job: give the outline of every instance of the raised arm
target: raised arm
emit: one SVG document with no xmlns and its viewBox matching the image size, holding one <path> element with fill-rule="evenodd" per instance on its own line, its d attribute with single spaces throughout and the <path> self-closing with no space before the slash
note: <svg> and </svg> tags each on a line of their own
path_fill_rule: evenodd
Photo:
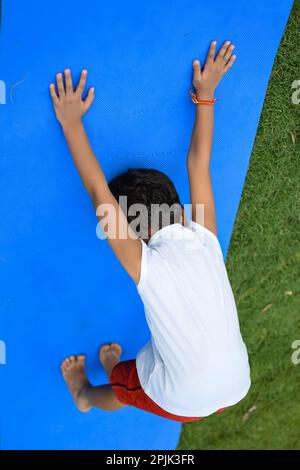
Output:
<svg viewBox="0 0 300 470">
<path fill-rule="evenodd" d="M 192 207 L 192 219 L 198 223 L 203 225 L 215 234 L 217 234 L 217 227 L 213 191 L 210 173 L 210 164 L 213 138 L 214 106 L 205 104 L 196 104 L 195 121 L 191 138 L 187 161 L 190 187 L 190 195 Z M 201 64 L 197 59 L 193 63 L 193 87 L 195 88 L 197 99 L 203 101 L 213 101 L 215 90 L 223 76 L 232 66 L 236 57 L 232 54 L 234 47 L 229 41 L 225 42 L 216 57 L 216 41 L 212 41 L 204 67 L 201 71 Z M 203 207 L 204 214 L 201 213 Z"/>
<path fill-rule="evenodd" d="M 78 85 L 74 91 L 70 69 L 67 68 L 64 73 L 65 81 L 61 73 L 56 75 L 57 91 L 54 83 L 50 84 L 50 91 L 56 116 L 61 125 L 73 159 L 83 183 L 96 209 L 102 227 L 115 254 L 125 269 L 137 284 L 140 278 L 141 254 L 141 243 L 131 229 L 124 214 L 109 188 L 104 174 L 90 145 L 82 120 L 83 115 L 87 112 L 94 100 L 94 88 L 90 88 L 85 99 L 83 99 L 83 94 L 86 83 L 87 71 L 83 69 Z M 102 206 L 103 211 L 99 210 Z"/>
</svg>

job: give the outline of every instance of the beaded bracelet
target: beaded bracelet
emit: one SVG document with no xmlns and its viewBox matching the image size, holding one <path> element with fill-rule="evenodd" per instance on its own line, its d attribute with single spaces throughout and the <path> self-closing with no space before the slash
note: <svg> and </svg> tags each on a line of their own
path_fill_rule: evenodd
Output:
<svg viewBox="0 0 300 470">
<path fill-rule="evenodd" d="M 191 89 L 190 90 L 190 95 L 193 102 L 195 104 L 209 105 L 210 106 L 215 104 L 215 103 L 219 100 L 215 98 L 211 100 L 199 100 L 197 97 L 196 93 Z"/>
</svg>

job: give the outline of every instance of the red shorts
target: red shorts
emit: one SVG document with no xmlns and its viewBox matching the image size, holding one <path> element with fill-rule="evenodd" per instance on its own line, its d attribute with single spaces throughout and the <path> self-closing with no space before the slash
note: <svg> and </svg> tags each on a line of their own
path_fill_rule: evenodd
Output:
<svg viewBox="0 0 300 470">
<path fill-rule="evenodd" d="M 191 422 L 203 419 L 202 417 L 184 417 L 172 414 L 164 410 L 158 405 L 148 396 L 146 394 L 142 388 L 138 377 L 135 360 L 128 360 L 117 364 L 113 369 L 110 379 L 110 382 L 118 400 L 123 404 L 130 405 L 149 412 L 166 418 L 172 420 L 182 422 Z M 219 409 L 217 413 L 221 412 L 224 409 Z"/>
</svg>

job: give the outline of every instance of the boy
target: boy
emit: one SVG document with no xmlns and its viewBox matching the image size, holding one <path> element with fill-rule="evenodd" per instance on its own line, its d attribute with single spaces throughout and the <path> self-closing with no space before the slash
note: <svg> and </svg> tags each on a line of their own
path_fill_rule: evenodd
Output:
<svg viewBox="0 0 300 470">
<path fill-rule="evenodd" d="M 203 71 L 198 60 L 193 61 L 193 86 L 195 90 L 191 95 L 196 107 L 196 116 L 187 161 L 192 209 L 192 221 L 187 223 L 174 185 L 166 175 L 154 170 L 134 169 L 114 178 L 109 185 L 91 148 L 82 123 L 82 117 L 90 107 L 94 99 L 94 88 L 90 89 L 84 101 L 82 97 L 88 72 L 83 70 L 78 85 L 74 92 L 70 70 L 57 75 L 57 92 L 54 84 L 49 85 L 56 116 L 61 125 L 76 167 L 97 211 L 100 223 L 115 254 L 136 285 L 145 307 L 145 313 L 151 333 L 151 341 L 139 352 L 136 360 L 120 362 L 121 348 L 119 344 L 107 344 L 100 349 L 99 356 L 111 384 L 95 387 L 90 384 L 86 375 L 84 355 L 70 356 L 61 365 L 62 374 L 79 410 L 85 412 L 94 407 L 112 411 L 128 404 L 173 420 L 184 422 L 197 420 L 237 403 L 247 394 L 250 386 L 250 375 L 246 348 L 241 337 L 235 304 L 217 236 L 215 209 L 210 174 L 210 162 L 213 134 L 214 92 L 221 79 L 234 63 L 233 45 L 226 41 L 216 56 L 216 41 L 212 41 Z M 124 214 L 119 198 L 126 196 L 130 206 L 138 204 L 146 209 L 146 216 L 133 228 L 134 217 Z M 163 217 L 155 220 L 154 205 L 164 206 Z M 204 208 L 204 215 L 199 209 Z"/>
</svg>

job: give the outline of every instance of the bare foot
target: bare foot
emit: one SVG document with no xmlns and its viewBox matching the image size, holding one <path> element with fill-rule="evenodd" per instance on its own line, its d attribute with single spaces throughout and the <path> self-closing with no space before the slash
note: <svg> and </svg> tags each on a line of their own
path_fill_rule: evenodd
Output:
<svg viewBox="0 0 300 470">
<path fill-rule="evenodd" d="M 99 354 L 99 359 L 105 370 L 109 380 L 111 375 L 113 369 L 116 364 L 120 362 L 120 358 L 122 351 L 121 347 L 119 344 L 115 343 L 111 343 L 100 347 Z"/>
<path fill-rule="evenodd" d="M 83 412 L 87 412 L 91 407 L 85 395 L 85 391 L 90 385 L 89 381 L 88 381 L 85 369 L 85 355 L 79 355 L 77 356 L 70 356 L 63 361 L 61 365 L 61 369 L 63 377 L 66 383 L 78 409 Z"/>
</svg>

